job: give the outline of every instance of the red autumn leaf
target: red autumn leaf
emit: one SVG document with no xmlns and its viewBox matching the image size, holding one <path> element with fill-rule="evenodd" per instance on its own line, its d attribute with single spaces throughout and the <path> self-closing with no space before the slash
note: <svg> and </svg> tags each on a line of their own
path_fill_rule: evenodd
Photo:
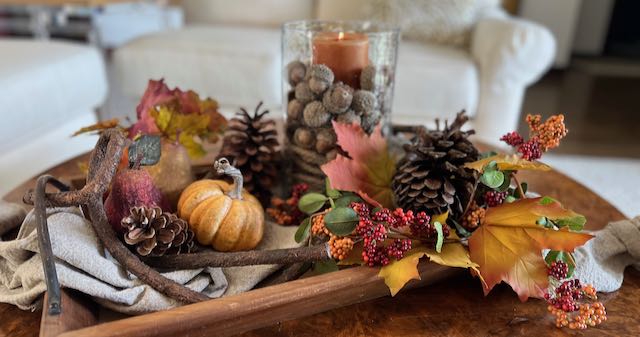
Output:
<svg viewBox="0 0 640 337">
<path fill-rule="evenodd" d="M 571 252 L 591 239 L 591 235 L 573 232 L 565 228 L 557 230 L 542 227 L 535 222 L 542 217 L 557 220 L 575 217 L 576 213 L 566 209 L 558 202 L 549 198 L 534 198 L 521 200 L 488 209 L 483 224 L 475 230 L 469 240 L 469 248 L 472 261 L 479 265 L 480 272 L 486 283 L 485 294 L 489 292 L 494 286 L 502 281 L 508 282 L 523 301 L 532 296 L 541 297 L 547 286 L 546 266 L 540 252 L 544 249 L 548 249 Z"/>
<path fill-rule="evenodd" d="M 364 193 L 386 207 L 393 207 L 393 193 L 391 189 L 391 184 L 395 169 L 395 164 L 388 153 L 387 142 L 381 133 L 381 129 L 378 125 L 371 135 L 367 135 L 358 124 L 345 124 L 333 122 L 333 126 L 337 136 L 337 143 L 343 150 L 347 152 L 349 157 L 338 155 L 335 159 L 321 167 L 322 171 L 329 177 L 332 187 L 339 190 L 350 191 L 357 193 Z"/>
<path fill-rule="evenodd" d="M 131 138 L 135 137 L 138 134 L 148 134 L 160 132 L 154 120 L 150 115 L 151 109 L 153 109 L 159 105 L 166 104 L 174 100 L 177 89 L 170 90 L 164 82 L 164 78 L 159 80 L 150 80 L 141 100 L 136 109 L 138 121 L 131 128 L 129 133 Z"/>
</svg>

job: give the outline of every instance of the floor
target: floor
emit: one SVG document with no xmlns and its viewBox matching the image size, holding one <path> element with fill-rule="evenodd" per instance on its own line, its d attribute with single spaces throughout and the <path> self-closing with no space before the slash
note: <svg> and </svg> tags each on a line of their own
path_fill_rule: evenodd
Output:
<svg viewBox="0 0 640 337">
<path fill-rule="evenodd" d="M 523 113 L 536 113 L 545 116 L 558 113 L 565 114 L 569 133 L 556 153 L 618 157 L 640 158 L 640 61 L 619 65 L 619 62 L 604 62 L 584 60 L 577 60 L 572 68 L 562 71 L 552 70 L 537 83 L 528 89 L 523 104 Z M 528 130 L 524 121 L 520 127 L 521 132 Z"/>
<path fill-rule="evenodd" d="M 599 59 L 577 59 L 572 63 L 572 67 L 564 71 L 552 70 L 538 82 L 528 89 L 523 104 L 523 113 L 536 113 L 545 116 L 563 112 L 569 132 L 559 148 L 544 156 L 543 160 L 556 169 L 568 175 L 603 196 L 629 217 L 640 215 L 640 166 L 640 62 Z M 523 121 L 519 128 L 520 132 L 527 133 L 527 126 Z"/>
</svg>

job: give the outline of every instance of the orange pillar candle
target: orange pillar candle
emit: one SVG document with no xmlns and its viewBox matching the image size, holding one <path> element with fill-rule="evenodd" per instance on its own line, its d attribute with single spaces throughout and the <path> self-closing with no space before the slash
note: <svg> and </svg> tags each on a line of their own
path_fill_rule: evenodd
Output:
<svg viewBox="0 0 640 337">
<path fill-rule="evenodd" d="M 315 35 L 312 42 L 313 46 L 313 64 L 323 64 L 329 67 L 334 73 L 336 82 L 340 81 L 354 88 L 358 89 L 360 86 L 359 78 L 362 71 L 368 64 L 368 38 L 366 34 L 355 33 L 331 32 L 323 32 Z"/>
</svg>

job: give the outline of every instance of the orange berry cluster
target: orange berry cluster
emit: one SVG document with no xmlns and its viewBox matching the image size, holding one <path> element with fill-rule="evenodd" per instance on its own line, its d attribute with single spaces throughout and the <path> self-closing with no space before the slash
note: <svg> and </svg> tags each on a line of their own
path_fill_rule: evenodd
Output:
<svg viewBox="0 0 640 337">
<path fill-rule="evenodd" d="M 311 231 L 314 236 L 330 236 L 331 234 L 324 224 L 324 214 L 318 214 L 320 215 L 313 216 L 311 222 L 312 220 L 312 224 Z"/>
<path fill-rule="evenodd" d="M 481 225 L 484 219 L 486 213 L 486 209 L 479 206 L 474 202 L 473 202 L 464 216 L 461 222 L 462 226 L 467 229 L 470 230 L 474 229 Z"/>
<path fill-rule="evenodd" d="M 331 255 L 334 259 L 341 260 L 345 259 L 352 249 L 353 249 L 354 243 L 352 239 L 347 237 L 340 237 L 333 235 L 330 236 L 329 244 Z"/>
<path fill-rule="evenodd" d="M 607 320 L 606 311 L 604 305 L 600 302 L 596 302 L 592 303 L 584 303 L 579 306 L 579 310 L 577 314 L 570 318 L 570 314 L 565 312 L 561 309 L 556 308 L 552 305 L 548 305 L 548 309 L 556 318 L 556 324 L 557 328 L 568 327 L 573 330 L 578 329 L 585 329 L 588 327 L 594 327 Z"/>
<path fill-rule="evenodd" d="M 561 114 L 557 115 L 550 116 L 544 123 L 541 123 L 541 115 L 527 115 L 526 120 L 529 125 L 531 132 L 531 138 L 535 138 L 540 145 L 542 151 L 545 152 L 551 149 L 558 147 L 562 138 L 565 137 L 568 131 L 564 123 L 564 116 Z"/>
<path fill-rule="evenodd" d="M 270 216 L 280 225 L 286 226 L 293 225 L 297 225 L 301 222 L 305 215 L 298 208 L 298 202 L 300 198 L 308 189 L 308 185 L 304 184 L 297 184 L 292 187 L 291 196 L 286 200 L 276 197 L 272 197 L 270 207 L 266 209 L 266 213 Z"/>
</svg>

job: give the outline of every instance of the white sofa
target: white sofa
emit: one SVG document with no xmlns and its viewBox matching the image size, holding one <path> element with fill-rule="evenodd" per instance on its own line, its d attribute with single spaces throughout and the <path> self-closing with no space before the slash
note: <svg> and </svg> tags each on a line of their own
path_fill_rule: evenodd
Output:
<svg viewBox="0 0 640 337">
<path fill-rule="evenodd" d="M 89 150 L 95 145 L 96 138 L 87 136 L 70 138 L 71 134 L 81 127 L 95 123 L 97 119 L 96 108 L 102 104 L 107 94 L 106 76 L 102 55 L 94 48 L 66 42 L 42 41 L 19 39 L 0 38 L 0 115 L 2 119 L 0 126 L 0 197 L 30 177 L 48 168 Z"/>
<path fill-rule="evenodd" d="M 345 19 L 345 13 L 351 13 L 360 1 L 318 0 L 249 0 L 223 1 L 183 0 L 187 24 L 183 29 L 154 34 L 137 39 L 117 50 L 113 55 L 114 93 L 124 96 L 120 101 L 128 101 L 130 105 L 119 105 L 117 114 L 123 111 L 133 112 L 134 102 L 138 100 L 150 78 L 165 78 L 168 84 L 192 89 L 215 98 L 228 110 L 235 110 L 239 106 L 253 106 L 261 99 L 271 108 L 280 109 L 282 102 L 281 92 L 280 25 L 284 21 L 299 19 Z M 469 48 L 458 48 L 403 40 L 399 49 L 396 84 L 392 119 L 399 123 L 428 123 L 436 117 L 449 118 L 464 108 L 473 118 L 472 122 L 481 140 L 495 142 L 503 134 L 516 128 L 525 89 L 545 72 L 553 59 L 555 44 L 549 30 L 537 24 L 508 16 L 497 5 L 480 16 L 474 27 Z"/>
</svg>

